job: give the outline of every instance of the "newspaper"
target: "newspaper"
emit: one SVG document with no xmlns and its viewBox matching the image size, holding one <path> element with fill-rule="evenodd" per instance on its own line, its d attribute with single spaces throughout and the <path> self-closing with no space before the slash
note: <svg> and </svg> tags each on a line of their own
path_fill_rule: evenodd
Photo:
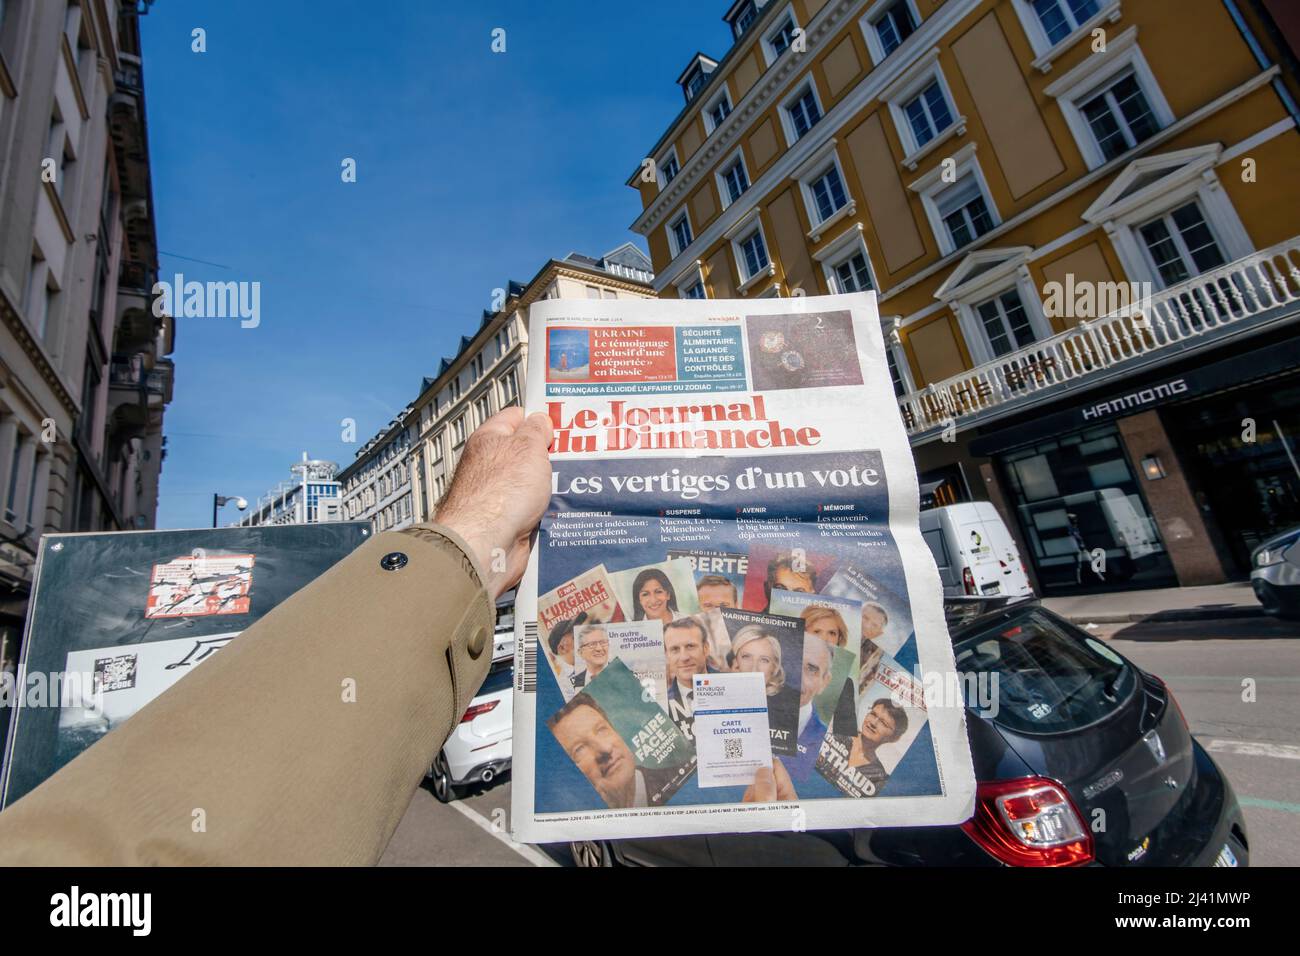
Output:
<svg viewBox="0 0 1300 956">
<path fill-rule="evenodd" d="M 919 531 L 916 469 L 892 392 L 875 294 L 748 300 L 546 300 L 531 306 L 526 409 L 548 413 L 554 427 L 552 495 L 517 599 L 512 828 L 514 840 L 531 843 L 711 833 L 957 824 L 973 812 L 975 787 L 961 696 L 942 693 L 955 670 L 937 569 Z"/>
</svg>

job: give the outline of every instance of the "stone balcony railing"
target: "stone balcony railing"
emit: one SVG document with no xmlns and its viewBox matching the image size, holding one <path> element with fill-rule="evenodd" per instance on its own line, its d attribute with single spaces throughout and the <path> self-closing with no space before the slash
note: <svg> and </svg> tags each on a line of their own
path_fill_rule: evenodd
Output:
<svg viewBox="0 0 1300 956">
<path fill-rule="evenodd" d="M 899 406 L 909 436 L 916 438 L 999 418 L 1080 386 L 1088 386 L 1131 370 L 1178 357 L 1233 332 L 1261 328 L 1300 311 L 1300 236 L 1200 275 L 1098 319 L 1080 321 L 1075 327 L 900 397 Z"/>
</svg>

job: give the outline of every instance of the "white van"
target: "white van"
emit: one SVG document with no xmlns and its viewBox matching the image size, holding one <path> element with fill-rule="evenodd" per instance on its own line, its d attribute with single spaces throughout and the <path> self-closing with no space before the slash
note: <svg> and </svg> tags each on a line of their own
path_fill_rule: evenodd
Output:
<svg viewBox="0 0 1300 956">
<path fill-rule="evenodd" d="M 979 598 L 986 599 L 1017 599 L 1034 595 L 1015 542 L 992 503 L 984 501 L 959 503 L 920 512 L 920 529 L 935 558 L 943 584 L 945 599 Z"/>
</svg>

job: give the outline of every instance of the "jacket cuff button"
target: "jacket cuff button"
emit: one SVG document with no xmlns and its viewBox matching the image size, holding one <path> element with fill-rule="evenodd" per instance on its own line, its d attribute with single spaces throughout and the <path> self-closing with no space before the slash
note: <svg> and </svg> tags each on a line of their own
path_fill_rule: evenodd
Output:
<svg viewBox="0 0 1300 956">
<path fill-rule="evenodd" d="M 476 659 L 481 655 L 487 644 L 487 632 L 486 628 L 480 626 L 469 641 L 466 646 L 467 651 L 472 658 Z"/>
</svg>

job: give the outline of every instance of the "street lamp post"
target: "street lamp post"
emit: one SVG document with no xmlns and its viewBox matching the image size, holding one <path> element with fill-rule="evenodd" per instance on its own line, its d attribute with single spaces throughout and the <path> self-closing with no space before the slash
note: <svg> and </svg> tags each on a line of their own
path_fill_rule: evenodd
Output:
<svg viewBox="0 0 1300 956">
<path fill-rule="evenodd" d="M 218 525 L 218 514 L 219 508 L 231 502 L 235 503 L 237 508 L 241 511 L 247 508 L 247 500 L 241 497 L 225 496 L 214 493 L 213 500 L 213 516 L 212 527 L 215 529 Z"/>
</svg>

